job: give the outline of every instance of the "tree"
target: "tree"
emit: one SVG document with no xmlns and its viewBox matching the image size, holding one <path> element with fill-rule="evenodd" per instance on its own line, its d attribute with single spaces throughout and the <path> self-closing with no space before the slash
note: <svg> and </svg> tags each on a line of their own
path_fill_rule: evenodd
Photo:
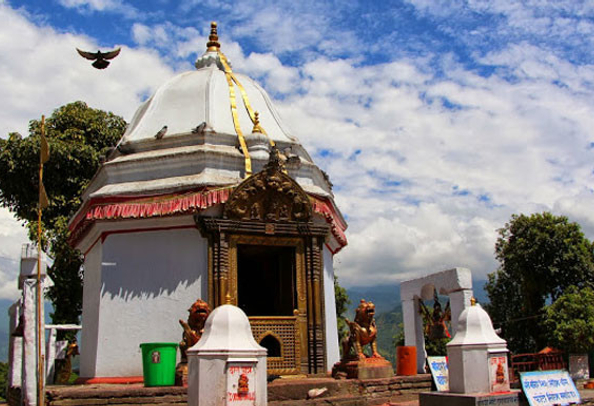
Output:
<svg viewBox="0 0 594 406">
<path fill-rule="evenodd" d="M 564 216 L 556 216 L 546 212 L 541 214 L 523 215 L 513 215 L 509 223 L 499 230 L 499 236 L 495 248 L 496 257 L 500 263 L 499 269 L 490 275 L 485 287 L 490 299 L 488 310 L 495 324 L 501 326 L 503 335 L 508 341 L 508 345 L 513 352 L 530 352 L 538 350 L 545 346 L 547 342 L 543 321 L 545 304 L 556 301 L 571 285 L 580 288 L 592 285 L 594 274 L 594 256 L 592 243 L 584 237 L 578 224 L 571 222 Z"/>
<path fill-rule="evenodd" d="M 82 192 L 99 167 L 102 158 L 120 139 L 126 127 L 125 121 L 120 117 L 110 113 L 88 107 L 84 102 L 77 101 L 58 108 L 46 121 L 46 134 L 50 148 L 50 159 L 44 166 L 43 182 L 51 204 L 43 212 L 44 247 L 48 249 L 55 261 L 48 272 L 56 284 L 47 294 L 54 306 L 53 323 L 78 323 L 82 307 L 82 276 L 80 272 L 83 257 L 68 245 L 68 219 L 80 206 Z M 0 192 L 0 204 L 14 212 L 17 218 L 28 223 L 30 240 L 36 241 L 36 231 L 38 196 L 38 174 L 41 122 L 33 119 L 29 124 L 29 136 L 24 138 L 19 133 L 10 133 L 8 139 L 0 139 Z"/>
<path fill-rule="evenodd" d="M 547 307 L 546 312 L 545 326 L 548 332 L 549 342 L 551 346 L 573 353 L 586 353 L 594 350 L 594 290 L 588 287 L 584 288 L 580 290 L 575 287 L 571 287 L 553 303 Z"/>
<path fill-rule="evenodd" d="M 351 302 L 349 298 L 345 288 L 341 287 L 338 282 L 338 278 L 334 275 L 334 282 L 335 302 L 336 306 L 337 326 L 338 330 L 339 342 L 344 337 L 348 335 L 349 331 L 345 321 L 344 315 L 348 309 L 348 306 Z"/>
</svg>

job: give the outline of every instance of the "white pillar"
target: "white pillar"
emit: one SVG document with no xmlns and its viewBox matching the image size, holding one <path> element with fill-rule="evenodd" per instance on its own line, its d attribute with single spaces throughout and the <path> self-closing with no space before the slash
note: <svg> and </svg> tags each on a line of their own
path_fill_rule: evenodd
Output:
<svg viewBox="0 0 594 406">
<path fill-rule="evenodd" d="M 8 379 L 8 388 L 21 387 L 22 373 L 22 347 L 23 337 L 16 337 L 12 335 L 18 325 L 20 316 L 22 311 L 22 298 L 14 303 L 8 310 L 9 318 L 9 347 L 8 362 L 9 366 Z"/>
<path fill-rule="evenodd" d="M 410 300 L 405 300 L 402 302 L 405 340 L 405 346 L 416 346 L 417 362 L 417 373 L 425 373 L 425 358 L 426 360 L 425 344 L 423 326 L 423 321 L 421 316 L 419 303 L 417 298 Z"/>
<path fill-rule="evenodd" d="M 22 380 L 22 402 L 24 406 L 37 406 L 37 383 L 38 371 L 37 338 L 37 315 L 36 311 L 37 301 L 37 282 L 33 279 L 28 279 L 23 281 L 23 303 L 24 325 L 23 350 L 22 363 L 23 363 Z M 42 313 L 43 318 L 43 309 L 40 309 Z"/>
<path fill-rule="evenodd" d="M 56 350 L 56 344 L 57 332 L 55 328 L 50 328 L 48 333 L 48 337 L 46 349 L 46 358 L 45 362 L 46 376 L 46 383 L 50 384 L 54 383 L 55 368 Z"/>
<path fill-rule="evenodd" d="M 451 314 L 451 336 L 454 337 L 458 327 L 458 321 L 461 314 L 466 308 L 470 306 L 470 301 L 473 296 L 473 291 L 470 289 L 463 289 L 455 291 L 449 293 Z"/>
</svg>

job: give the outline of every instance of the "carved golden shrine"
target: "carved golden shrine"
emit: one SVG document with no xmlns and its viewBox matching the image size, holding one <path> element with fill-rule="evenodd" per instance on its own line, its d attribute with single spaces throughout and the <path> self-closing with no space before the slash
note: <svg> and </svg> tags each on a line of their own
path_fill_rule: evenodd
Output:
<svg viewBox="0 0 594 406">
<path fill-rule="evenodd" d="M 235 190 L 226 203 L 221 217 L 208 217 L 196 214 L 195 220 L 202 234 L 209 241 L 209 301 L 212 308 L 229 302 L 240 307 L 248 315 L 256 341 L 268 349 L 268 372 L 274 374 L 322 373 L 327 371 L 324 336 L 323 246 L 330 227 L 324 222 L 313 222 L 311 199 L 292 178 L 283 172 L 278 153 L 273 147 L 270 160 L 263 170 L 242 182 Z"/>
</svg>

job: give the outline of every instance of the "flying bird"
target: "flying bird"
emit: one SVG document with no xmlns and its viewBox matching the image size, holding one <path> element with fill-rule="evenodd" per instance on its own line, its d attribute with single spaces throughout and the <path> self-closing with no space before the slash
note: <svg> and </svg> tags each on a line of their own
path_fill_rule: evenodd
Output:
<svg viewBox="0 0 594 406">
<path fill-rule="evenodd" d="M 112 51 L 109 51 L 104 53 L 98 50 L 96 53 L 87 52 L 76 48 L 79 54 L 83 57 L 89 60 L 93 60 L 92 66 L 98 69 L 104 69 L 111 63 L 107 60 L 110 60 L 118 56 L 122 48 L 118 48 Z"/>
<path fill-rule="evenodd" d="M 163 138 L 166 133 L 168 128 L 166 124 L 165 127 L 164 125 L 160 131 L 155 135 L 155 139 L 159 140 Z"/>
</svg>

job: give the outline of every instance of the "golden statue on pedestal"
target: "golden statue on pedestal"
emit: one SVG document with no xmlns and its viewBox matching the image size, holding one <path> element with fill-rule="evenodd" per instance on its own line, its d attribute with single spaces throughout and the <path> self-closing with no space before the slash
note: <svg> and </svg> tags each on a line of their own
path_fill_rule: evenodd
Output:
<svg viewBox="0 0 594 406">
<path fill-rule="evenodd" d="M 363 351 L 364 345 L 370 345 L 372 353 L 372 357 L 376 358 L 382 356 L 378 353 L 376 340 L 377 332 L 374 316 L 375 314 L 375 305 L 371 301 L 367 302 L 362 298 L 356 312 L 354 322 L 345 319 L 350 331 L 349 335 L 343 339 L 342 345 L 343 349 L 343 359 L 349 358 L 352 347 L 355 349 L 355 356 L 360 360 L 364 360 L 367 358 Z"/>
<path fill-rule="evenodd" d="M 176 369 L 176 385 L 181 386 L 187 386 L 187 350 L 196 344 L 203 334 L 205 322 L 211 311 L 208 303 L 200 299 L 197 299 L 188 310 L 189 314 L 187 321 L 180 319 L 179 322 L 183 329 L 183 333 L 182 340 L 179 344 L 181 359 Z"/>
<path fill-rule="evenodd" d="M 389 362 L 379 354 L 376 341 L 377 335 L 377 330 L 375 320 L 375 305 L 371 302 L 361 299 L 353 322 L 345 319 L 350 331 L 349 335 L 342 340 L 342 348 L 343 352 L 341 361 L 335 364 L 332 371 L 332 375 L 336 378 L 344 377 L 349 378 L 367 379 L 384 378 L 392 376 L 393 372 L 390 362 Z M 369 344 L 371 351 L 371 355 L 367 356 L 364 352 L 364 348 Z M 351 353 L 354 348 L 354 354 Z"/>
</svg>

